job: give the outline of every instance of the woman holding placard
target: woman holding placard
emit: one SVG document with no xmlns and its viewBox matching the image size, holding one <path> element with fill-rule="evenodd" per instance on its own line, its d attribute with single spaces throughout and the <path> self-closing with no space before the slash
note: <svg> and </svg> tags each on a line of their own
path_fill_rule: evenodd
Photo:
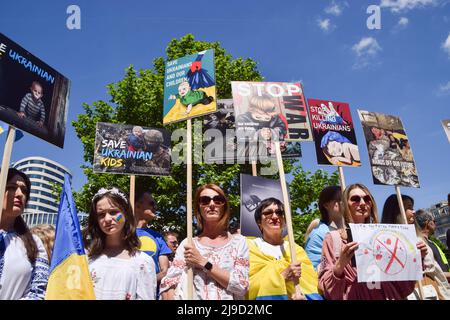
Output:
<svg viewBox="0 0 450 320">
<path fill-rule="evenodd" d="M 333 231 L 326 235 L 323 246 L 322 260 L 319 268 L 319 286 L 322 290 L 326 299 L 335 300 L 404 300 L 414 289 L 415 281 L 392 281 L 372 283 L 358 283 L 357 278 L 357 268 L 354 258 L 355 252 L 358 248 L 358 243 L 352 240 L 350 227 L 337 231 Z M 342 207 L 345 223 L 378 223 L 378 216 L 377 207 L 373 197 L 367 187 L 361 184 L 352 184 L 345 189 L 342 199 Z M 424 256 L 423 244 L 416 245 Z"/>
<path fill-rule="evenodd" d="M 10 168 L 8 172 L 3 204 L 0 228 L 0 300 L 15 300 L 19 299 L 40 300 L 44 299 L 48 280 L 49 264 L 47 254 L 41 240 L 30 232 L 25 222 L 21 216 L 30 197 L 31 184 L 29 178 L 22 172 L 16 169 Z"/>
<path fill-rule="evenodd" d="M 320 300 L 324 299 L 318 293 L 318 283 L 317 274 L 305 251 L 300 246 L 295 245 L 297 263 L 291 263 L 289 243 L 283 239 L 283 230 L 286 225 L 286 221 L 283 203 L 275 198 L 269 198 L 262 201 L 255 210 L 255 220 L 263 236 L 248 240 L 250 255 L 250 285 L 247 297 L 252 300 L 254 299 L 275 300 L 289 299 L 298 300 Z M 294 286 L 299 283 L 302 293 L 297 293 Z"/>
<path fill-rule="evenodd" d="M 243 299 L 248 288 L 249 256 L 246 238 L 238 234 L 229 234 L 228 229 L 230 214 L 228 201 L 222 189 L 213 183 L 199 187 L 194 198 L 194 209 L 199 235 L 193 239 L 192 245 L 188 243 L 187 239 L 183 240 L 177 250 L 173 262 L 166 275 L 162 280 L 160 288 L 161 295 L 164 300 L 178 299 L 186 299 L 187 287 L 187 267 L 193 268 L 194 278 L 194 299 L 201 300 L 239 300 Z"/>
</svg>

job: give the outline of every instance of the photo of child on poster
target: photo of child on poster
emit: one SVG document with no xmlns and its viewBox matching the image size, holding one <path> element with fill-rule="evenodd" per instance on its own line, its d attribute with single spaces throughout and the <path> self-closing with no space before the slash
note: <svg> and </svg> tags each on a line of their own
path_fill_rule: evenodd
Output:
<svg viewBox="0 0 450 320">
<path fill-rule="evenodd" d="M 359 152 L 349 106 L 347 103 L 324 100 L 308 99 L 308 101 L 315 144 L 317 160 L 318 164 L 323 165 L 351 166 L 356 167 L 361 165 Z"/>
<path fill-rule="evenodd" d="M 275 155 L 275 141 L 279 141 L 282 154 L 290 149 L 286 141 L 312 141 L 312 137 L 306 104 L 300 84 L 288 83 L 260 82 L 248 82 L 232 81 L 232 88 L 234 107 L 236 119 L 236 133 L 238 149 L 236 157 L 254 160 Z"/>
<path fill-rule="evenodd" d="M 373 179 L 375 184 L 388 185 L 397 185 L 420 188 L 419 181 L 415 163 L 409 141 L 400 118 L 389 115 L 361 110 L 357 110 L 362 124 L 372 170 Z"/>
<path fill-rule="evenodd" d="M 205 142 L 205 163 L 219 163 L 239 161 L 245 161 L 249 159 L 244 157 L 238 157 L 237 152 L 239 148 L 236 135 L 236 131 L 233 99 L 220 99 L 217 103 L 217 112 L 205 116 L 203 122 Z M 301 157 L 301 146 L 299 142 L 287 142 L 285 147 L 282 151 L 282 157 L 285 159 Z M 259 159 L 275 158 L 274 154 L 269 152 L 275 150 L 267 149 L 267 144 L 260 144 L 264 149 L 265 152 L 259 152 Z"/>
<path fill-rule="evenodd" d="M 255 209 L 258 207 L 259 203 L 268 198 L 275 198 L 283 202 L 283 197 L 280 182 L 279 180 L 267 179 L 268 178 L 256 177 L 251 175 L 241 174 L 240 179 L 241 205 L 240 209 L 241 235 L 249 237 L 262 237 L 261 232 L 255 220 L 254 213 L 255 215 Z M 287 235 L 287 228 L 283 232 L 283 237 Z"/>
<path fill-rule="evenodd" d="M 64 144 L 64 140 L 68 110 L 68 101 L 70 81 L 54 69 L 5 36 L 0 33 L 0 120 L 62 148 Z"/>
<path fill-rule="evenodd" d="M 214 57 L 214 50 L 210 49 L 191 55 L 186 56 L 166 63 L 164 87 L 164 110 L 163 121 L 164 125 L 211 113 L 216 111 L 216 91 L 215 80 Z"/>
<path fill-rule="evenodd" d="M 94 156 L 94 172 L 101 173 L 108 173 L 140 175 L 150 175 L 165 176 L 170 175 L 171 162 L 170 135 L 168 131 L 164 129 L 149 128 L 138 126 L 107 123 L 97 123 Z"/>
</svg>

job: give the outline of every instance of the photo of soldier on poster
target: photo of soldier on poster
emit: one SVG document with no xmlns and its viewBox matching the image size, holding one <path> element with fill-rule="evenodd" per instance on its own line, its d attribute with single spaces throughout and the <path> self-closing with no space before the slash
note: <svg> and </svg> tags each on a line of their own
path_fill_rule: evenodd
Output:
<svg viewBox="0 0 450 320">
<path fill-rule="evenodd" d="M 308 103 L 310 112 L 316 151 L 317 161 L 319 165 L 351 166 L 356 167 L 361 165 L 359 151 L 349 106 L 347 103 L 326 100 L 308 99 Z"/>
<path fill-rule="evenodd" d="M 94 172 L 103 173 L 108 173 L 140 175 L 154 175 L 163 176 L 170 175 L 171 162 L 170 135 L 168 131 L 164 129 L 158 129 L 138 126 L 106 123 L 97 123 L 94 156 Z"/>
<path fill-rule="evenodd" d="M 68 79 L 41 60 L 4 35 L 0 33 L 0 120 L 29 133 L 63 149 L 68 109 L 68 102 L 70 83 Z"/>
<path fill-rule="evenodd" d="M 372 170 L 373 179 L 375 184 L 406 186 L 420 188 L 419 180 L 410 144 L 402 123 L 399 117 L 361 110 L 357 110 L 362 124 Z"/>
</svg>

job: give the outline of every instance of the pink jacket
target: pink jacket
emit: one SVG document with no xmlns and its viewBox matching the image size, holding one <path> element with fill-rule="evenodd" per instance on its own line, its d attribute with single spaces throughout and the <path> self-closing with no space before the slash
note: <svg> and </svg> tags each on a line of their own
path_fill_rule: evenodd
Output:
<svg viewBox="0 0 450 320">
<path fill-rule="evenodd" d="M 332 234 L 328 233 L 325 237 L 323 244 L 321 263 L 319 269 L 319 287 L 326 299 L 331 300 L 404 300 L 414 289 L 415 281 L 406 281 L 370 283 L 357 283 L 357 269 L 351 266 L 350 262 L 345 267 L 343 275 L 339 278 L 334 274 L 333 269 L 337 260 L 334 251 Z M 348 242 L 339 236 L 342 242 L 342 246 Z"/>
</svg>

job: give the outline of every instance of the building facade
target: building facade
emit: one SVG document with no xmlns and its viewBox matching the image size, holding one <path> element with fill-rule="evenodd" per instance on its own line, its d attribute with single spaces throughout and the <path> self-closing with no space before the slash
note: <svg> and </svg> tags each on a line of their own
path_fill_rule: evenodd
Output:
<svg viewBox="0 0 450 320">
<path fill-rule="evenodd" d="M 22 171 L 30 178 L 31 184 L 30 198 L 22 216 L 29 227 L 39 224 L 50 224 L 55 225 L 58 211 L 59 201 L 59 195 L 53 194 L 53 190 L 54 184 L 63 186 L 64 180 L 64 175 L 67 173 L 72 178 L 70 171 L 65 167 L 55 161 L 41 157 L 27 157 L 12 164 L 12 167 Z"/>
<path fill-rule="evenodd" d="M 450 209 L 448 201 L 442 201 L 436 204 L 429 208 L 430 212 L 433 214 L 436 224 L 436 229 L 434 235 L 438 239 L 445 244 L 446 242 L 446 232 L 450 227 Z"/>
</svg>

